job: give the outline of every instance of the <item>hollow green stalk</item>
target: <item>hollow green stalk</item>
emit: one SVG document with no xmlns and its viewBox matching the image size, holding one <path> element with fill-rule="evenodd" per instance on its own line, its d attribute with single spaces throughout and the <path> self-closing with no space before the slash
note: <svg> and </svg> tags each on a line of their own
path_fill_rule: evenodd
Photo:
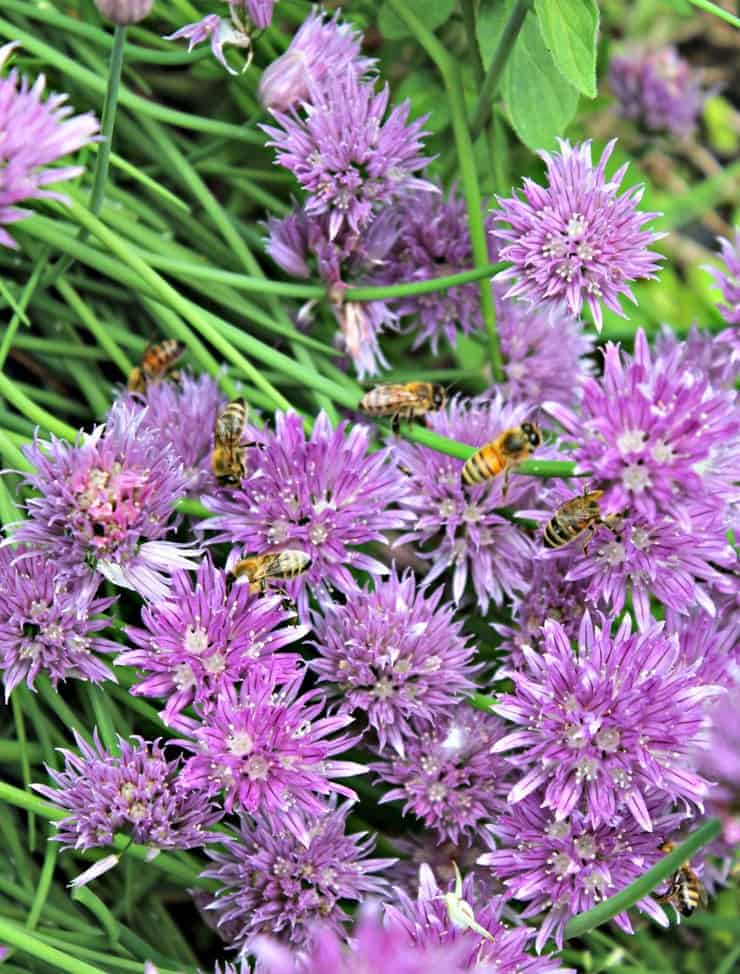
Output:
<svg viewBox="0 0 740 974">
<path fill-rule="evenodd" d="M 489 264 L 488 248 L 482 210 L 481 198 L 472 143 L 469 130 L 460 69 L 436 37 L 426 26 L 421 18 L 412 8 L 408 0 L 387 0 L 409 27 L 436 66 L 443 80 L 447 93 L 459 163 L 461 184 L 466 202 L 472 253 L 476 267 L 482 268 Z M 494 379 L 497 383 L 503 381 L 503 368 L 496 324 L 496 318 L 492 287 L 484 278 L 479 285 L 481 313 L 488 337 L 489 355 Z"/>
<path fill-rule="evenodd" d="M 477 106 L 470 127 L 471 136 L 473 140 L 477 139 L 487 124 L 491 114 L 494 97 L 507 62 L 533 0 L 517 0 L 503 31 L 481 89 Z"/>
<path fill-rule="evenodd" d="M 37 285 L 40 277 L 44 270 L 48 256 L 48 251 L 45 247 L 40 254 L 34 266 L 33 272 L 27 281 L 20 296 L 17 307 L 3 335 L 2 342 L 0 342 L 0 372 L 3 368 L 9 351 L 12 346 L 16 332 Z"/>
<path fill-rule="evenodd" d="M 641 899 L 649 894 L 663 881 L 673 874 L 683 862 L 691 859 L 702 848 L 707 845 L 721 834 L 722 828 L 719 819 L 710 819 L 654 866 L 627 887 L 590 910 L 571 919 L 564 930 L 566 938 L 576 938 L 601 925 L 631 907 Z"/>
</svg>

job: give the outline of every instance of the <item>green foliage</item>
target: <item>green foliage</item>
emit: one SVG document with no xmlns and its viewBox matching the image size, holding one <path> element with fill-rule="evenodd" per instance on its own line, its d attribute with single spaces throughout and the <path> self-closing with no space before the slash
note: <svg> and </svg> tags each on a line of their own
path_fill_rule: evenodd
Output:
<svg viewBox="0 0 740 974">
<path fill-rule="evenodd" d="M 599 21 L 599 11 L 596 0 L 536 0 L 535 8 L 541 32 L 547 47 L 557 67 L 565 78 L 582 93 L 591 98 L 596 96 L 596 61 Z"/>
<path fill-rule="evenodd" d="M 423 21 L 426 27 L 431 30 L 435 30 L 448 20 L 456 5 L 456 0 L 415 0 L 413 5 L 414 11 Z M 384 37 L 390 40 L 395 40 L 413 36 L 413 32 L 387 1 L 380 8 L 378 15 L 378 26 Z"/>
</svg>

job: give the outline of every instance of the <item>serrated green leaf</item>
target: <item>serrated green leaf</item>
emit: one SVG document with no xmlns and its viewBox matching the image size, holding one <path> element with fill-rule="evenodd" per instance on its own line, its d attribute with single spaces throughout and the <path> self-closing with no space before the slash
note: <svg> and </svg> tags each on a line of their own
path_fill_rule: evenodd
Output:
<svg viewBox="0 0 740 974">
<path fill-rule="evenodd" d="M 596 65 L 599 19 L 599 11 L 596 0 L 536 0 L 535 8 L 542 36 L 557 67 L 565 78 L 579 91 L 591 98 L 596 97 Z"/>
<path fill-rule="evenodd" d="M 435 30 L 447 21 L 455 6 L 456 0 L 414 0 L 413 6 L 414 12 L 421 18 L 428 29 Z M 392 40 L 401 39 L 412 35 L 412 31 L 388 3 L 384 3 L 379 11 L 378 20 L 378 27 L 384 38 Z"/>
<path fill-rule="evenodd" d="M 533 150 L 552 148 L 556 137 L 563 135 L 577 108 L 578 92 L 559 72 L 545 45 L 535 16 L 529 14 L 526 18 L 509 60 L 504 76 L 503 91 L 514 129 L 523 143 Z"/>
</svg>

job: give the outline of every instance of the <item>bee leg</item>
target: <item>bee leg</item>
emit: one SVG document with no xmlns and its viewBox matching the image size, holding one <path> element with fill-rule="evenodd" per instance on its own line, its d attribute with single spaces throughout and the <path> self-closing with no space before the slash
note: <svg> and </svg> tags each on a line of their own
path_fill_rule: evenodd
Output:
<svg viewBox="0 0 740 974">
<path fill-rule="evenodd" d="M 510 466 L 506 466 L 504 473 L 502 487 L 502 499 L 505 499 L 507 495 L 511 468 Z"/>
<path fill-rule="evenodd" d="M 391 427 L 392 433 L 396 436 L 398 436 L 400 432 L 400 424 L 401 418 L 400 413 L 397 413 L 392 416 L 391 423 Z"/>
<path fill-rule="evenodd" d="M 587 555 L 590 544 L 593 539 L 596 527 L 601 522 L 597 522 L 597 524 L 589 525 L 586 529 L 585 533 L 585 537 L 583 547 L 583 554 Z"/>
</svg>

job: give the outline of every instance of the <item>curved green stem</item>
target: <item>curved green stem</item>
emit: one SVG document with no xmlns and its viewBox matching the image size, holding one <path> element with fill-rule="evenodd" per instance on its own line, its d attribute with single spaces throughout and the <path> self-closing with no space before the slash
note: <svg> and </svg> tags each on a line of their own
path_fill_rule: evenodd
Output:
<svg viewBox="0 0 740 974">
<path fill-rule="evenodd" d="M 722 20 L 740 30 L 740 18 L 709 0 L 689 0 L 693 5 L 702 10 L 712 14 Z"/>
<path fill-rule="evenodd" d="M 49 965 L 52 969 L 67 972 L 71 974 L 107 974 L 101 968 L 93 966 L 66 953 L 42 941 L 22 927 L 10 921 L 0 917 L 0 941 L 8 944 L 20 951 L 40 960 Z"/>
<path fill-rule="evenodd" d="M 504 263 L 485 263 L 470 270 L 440 277 L 400 284 L 385 286 L 361 286 L 348 288 L 345 294 L 346 301 L 368 301 L 420 295 L 450 288 L 462 285 L 483 279 L 490 278 L 508 265 Z"/>
<path fill-rule="evenodd" d="M 471 245 L 475 266 L 481 268 L 489 263 L 488 248 L 482 210 L 481 199 L 472 143 L 469 130 L 460 70 L 439 41 L 412 9 L 408 0 L 389 0 L 390 4 L 410 28 L 431 59 L 435 62 L 447 90 L 459 163 L 461 183 L 467 206 Z M 503 382 L 503 369 L 498 337 L 492 288 L 486 280 L 480 280 L 480 300 L 481 312 L 488 336 L 489 352 L 494 381 Z"/>
<path fill-rule="evenodd" d="M 470 127 L 471 136 L 473 140 L 477 139 L 485 127 L 490 117 L 494 96 L 514 44 L 533 0 L 518 0 L 505 26 L 480 91 L 478 103 Z"/>
<path fill-rule="evenodd" d="M 578 937 L 599 926 L 631 907 L 641 899 L 649 895 L 655 887 L 670 876 L 685 862 L 690 859 L 703 847 L 719 836 L 722 830 L 719 819 L 710 819 L 679 846 L 626 888 L 590 910 L 571 919 L 564 930 L 566 938 Z"/>
<path fill-rule="evenodd" d="M 60 438 L 73 442 L 77 436 L 77 430 L 57 418 L 36 404 L 28 397 L 6 376 L 0 371 L 0 396 L 6 399 L 31 421 L 50 431 Z"/>
</svg>

